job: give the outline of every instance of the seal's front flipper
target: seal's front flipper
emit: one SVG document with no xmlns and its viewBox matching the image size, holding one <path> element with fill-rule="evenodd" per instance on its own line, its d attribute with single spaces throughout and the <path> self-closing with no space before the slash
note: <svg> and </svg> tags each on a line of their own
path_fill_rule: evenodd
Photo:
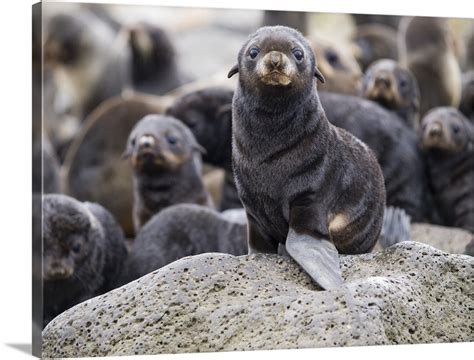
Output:
<svg viewBox="0 0 474 360">
<path fill-rule="evenodd" d="M 297 234 L 294 230 L 290 228 L 285 245 L 287 251 L 290 255 L 311 277 L 319 286 L 326 290 L 334 289 L 343 284 L 339 260 L 339 255 L 337 250 L 333 243 L 327 240 L 315 238 L 309 235 L 303 234 Z"/>
<path fill-rule="evenodd" d="M 379 242 L 382 248 L 387 248 L 399 242 L 404 241 L 410 241 L 410 222 L 411 218 L 403 209 L 395 207 L 386 207 L 384 215 L 382 229 L 379 238 Z"/>
</svg>

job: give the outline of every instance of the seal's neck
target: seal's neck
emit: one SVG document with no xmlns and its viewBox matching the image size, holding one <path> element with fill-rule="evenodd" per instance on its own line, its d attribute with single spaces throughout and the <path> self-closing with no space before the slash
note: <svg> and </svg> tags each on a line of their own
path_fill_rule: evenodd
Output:
<svg viewBox="0 0 474 360">
<path fill-rule="evenodd" d="M 319 122 L 327 121 L 315 87 L 314 85 L 304 92 L 294 93 L 289 92 L 288 97 L 282 89 L 264 94 L 258 94 L 258 90 L 247 91 L 244 86 L 238 86 L 234 100 L 234 109 L 233 124 L 234 136 L 239 137 L 239 133 L 248 138 L 258 137 L 261 142 L 267 137 L 270 141 L 274 141 L 280 136 L 295 136 L 310 129 L 317 127 Z"/>
</svg>

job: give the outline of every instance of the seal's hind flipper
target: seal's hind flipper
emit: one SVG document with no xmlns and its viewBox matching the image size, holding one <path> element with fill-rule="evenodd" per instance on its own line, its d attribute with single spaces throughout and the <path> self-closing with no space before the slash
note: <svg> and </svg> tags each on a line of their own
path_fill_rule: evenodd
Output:
<svg viewBox="0 0 474 360">
<path fill-rule="evenodd" d="M 287 237 L 285 246 L 287 251 L 290 255 L 310 276 L 319 286 L 326 290 L 338 288 L 343 282 L 339 261 L 339 255 L 337 250 L 333 243 L 327 240 L 315 238 L 309 235 L 303 234 L 298 234 L 291 229 Z"/>
<path fill-rule="evenodd" d="M 399 242 L 404 241 L 410 241 L 410 222 L 411 218 L 403 209 L 395 207 L 387 207 L 384 214 L 383 223 L 381 233 L 379 237 L 379 243 L 383 248 L 387 248 Z"/>
</svg>

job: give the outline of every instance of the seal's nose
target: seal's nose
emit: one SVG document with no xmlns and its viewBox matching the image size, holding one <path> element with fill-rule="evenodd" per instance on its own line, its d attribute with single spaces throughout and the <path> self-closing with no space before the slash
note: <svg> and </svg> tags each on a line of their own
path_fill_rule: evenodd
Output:
<svg viewBox="0 0 474 360">
<path fill-rule="evenodd" d="M 391 84 L 390 78 L 385 74 L 381 74 L 377 76 L 375 80 L 375 85 L 380 87 L 380 86 L 388 88 Z"/>
<path fill-rule="evenodd" d="M 155 144 L 155 140 L 153 136 L 149 135 L 144 135 L 140 137 L 138 141 L 138 144 L 140 148 L 152 148 Z"/>
<path fill-rule="evenodd" d="M 276 51 L 272 51 L 269 55 L 270 55 L 270 61 L 271 63 L 274 68 L 278 67 L 281 63 L 282 59 L 281 53 Z"/>
<path fill-rule="evenodd" d="M 441 135 L 442 131 L 442 127 L 440 123 L 436 122 L 430 127 L 428 131 L 428 135 L 433 138 L 434 137 L 438 137 Z"/>
</svg>

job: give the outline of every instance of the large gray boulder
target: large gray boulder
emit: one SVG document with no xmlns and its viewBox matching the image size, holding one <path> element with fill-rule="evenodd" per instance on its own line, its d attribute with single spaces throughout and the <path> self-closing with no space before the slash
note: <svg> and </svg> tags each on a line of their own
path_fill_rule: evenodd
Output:
<svg viewBox="0 0 474 360">
<path fill-rule="evenodd" d="M 45 357 L 94 356 L 293 348 L 388 344 L 474 341 L 474 258 L 464 255 L 453 255 L 442 252 L 430 246 L 414 242 L 402 242 L 381 252 L 355 256 L 341 256 L 342 273 L 346 282 L 340 289 L 321 292 L 290 258 L 273 255 L 254 255 L 235 257 L 230 255 L 211 253 L 184 258 L 113 291 L 80 304 L 57 317 L 43 331 Z"/>
</svg>

